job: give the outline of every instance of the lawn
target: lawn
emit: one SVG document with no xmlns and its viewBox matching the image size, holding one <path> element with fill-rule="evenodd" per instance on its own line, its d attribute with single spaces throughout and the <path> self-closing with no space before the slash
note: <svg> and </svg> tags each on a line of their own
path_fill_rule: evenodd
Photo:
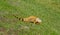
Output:
<svg viewBox="0 0 60 35">
<path fill-rule="evenodd" d="M 60 35 L 60 0 L 0 0 L 0 35 Z M 20 21 L 13 16 L 14 15 L 16 15 L 18 17 L 27 17 L 33 15 L 34 16 L 38 16 L 42 21 L 43 22 L 39 25 L 33 24 L 34 23 L 24 22 Z"/>
</svg>

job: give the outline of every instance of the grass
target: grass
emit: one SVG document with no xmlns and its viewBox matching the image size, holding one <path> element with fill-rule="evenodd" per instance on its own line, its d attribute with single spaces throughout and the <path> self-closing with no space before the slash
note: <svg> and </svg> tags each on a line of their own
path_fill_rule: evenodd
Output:
<svg viewBox="0 0 60 35">
<path fill-rule="evenodd" d="M 0 0 L 0 35 L 60 35 L 60 0 Z M 13 14 L 14 14 L 19 17 L 27 17 L 32 15 L 37 16 L 40 18 L 41 18 L 42 22 L 40 25 L 36 25 L 32 23 L 29 23 L 20 21 L 13 16 Z M 6 17 L 3 17 L 4 16 Z"/>
</svg>

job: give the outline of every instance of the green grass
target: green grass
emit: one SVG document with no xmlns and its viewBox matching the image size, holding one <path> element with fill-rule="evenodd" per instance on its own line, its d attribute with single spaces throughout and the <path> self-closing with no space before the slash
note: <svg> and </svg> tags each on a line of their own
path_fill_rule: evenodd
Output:
<svg viewBox="0 0 60 35">
<path fill-rule="evenodd" d="M 0 0 L 0 35 L 60 35 L 60 0 Z M 41 18 L 42 22 L 40 25 L 36 25 L 32 23 L 29 23 L 20 21 L 13 16 L 13 14 L 14 14 L 19 17 L 27 17 L 32 15 L 37 16 L 40 18 Z M 6 17 L 3 17 L 4 16 Z"/>
</svg>

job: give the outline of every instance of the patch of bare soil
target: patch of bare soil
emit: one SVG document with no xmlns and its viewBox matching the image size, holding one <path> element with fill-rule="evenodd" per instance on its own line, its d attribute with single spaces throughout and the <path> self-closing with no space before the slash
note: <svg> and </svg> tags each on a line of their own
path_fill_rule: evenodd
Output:
<svg viewBox="0 0 60 35">
<path fill-rule="evenodd" d="M 8 18 L 4 16 L 0 16 L 0 22 L 7 23 L 16 23 L 18 20 L 15 18 Z"/>
<path fill-rule="evenodd" d="M 0 35 L 7 35 L 7 33 L 6 28 L 2 27 L 0 27 Z"/>
</svg>

